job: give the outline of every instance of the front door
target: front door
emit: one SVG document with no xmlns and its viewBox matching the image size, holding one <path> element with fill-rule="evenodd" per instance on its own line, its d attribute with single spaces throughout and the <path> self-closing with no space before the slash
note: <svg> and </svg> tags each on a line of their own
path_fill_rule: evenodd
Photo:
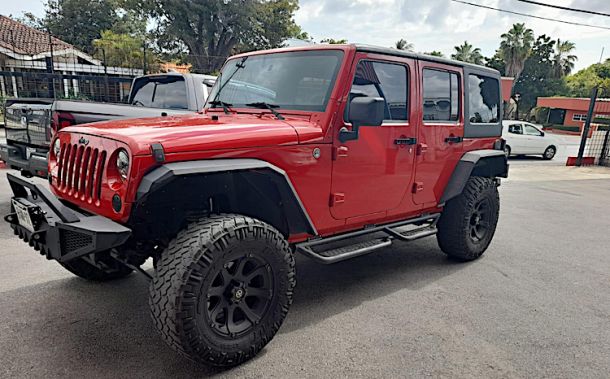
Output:
<svg viewBox="0 0 610 379">
<path fill-rule="evenodd" d="M 412 181 L 415 147 L 416 128 L 410 121 L 412 114 L 410 100 L 415 87 L 411 80 L 415 71 L 413 60 L 405 58 L 381 56 L 359 53 L 355 58 L 352 68 L 353 78 L 345 106 L 346 110 L 335 124 L 334 153 L 330 204 L 332 217 L 339 219 L 370 215 L 383 216 L 386 211 L 397 207 L 410 191 Z M 358 139 L 341 143 L 338 139 L 339 129 L 343 127 L 352 128 L 346 118 L 349 100 L 357 96 L 382 97 L 385 101 L 385 113 L 383 125 L 377 127 L 361 126 Z"/>
<path fill-rule="evenodd" d="M 421 100 L 422 112 L 417 121 L 421 123 L 418 135 L 418 156 L 416 162 L 416 169 L 415 182 L 413 188 L 413 196 L 415 203 L 427 206 L 433 206 L 437 204 L 449 179 L 462 155 L 463 149 L 464 124 L 463 119 L 463 81 L 461 69 L 456 67 L 433 62 L 419 61 L 419 75 L 421 86 Z"/>
</svg>

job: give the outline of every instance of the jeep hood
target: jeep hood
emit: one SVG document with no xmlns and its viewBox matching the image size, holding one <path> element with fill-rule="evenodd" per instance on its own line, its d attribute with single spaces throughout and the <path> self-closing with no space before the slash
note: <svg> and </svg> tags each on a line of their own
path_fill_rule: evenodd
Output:
<svg viewBox="0 0 610 379">
<path fill-rule="evenodd" d="M 295 128 L 291 125 L 289 120 L 284 121 L 267 114 L 243 114 L 217 117 L 217 119 L 205 114 L 194 114 L 149 118 L 116 120 L 73 126 L 62 129 L 61 133 L 67 132 L 72 134 L 95 135 L 128 143 L 133 155 L 150 154 L 150 144 L 159 142 L 163 145 L 165 153 L 245 148 L 297 144 L 299 140 L 299 136 Z M 295 120 L 301 130 L 303 119 Z M 309 133 L 313 129 L 319 129 L 310 124 Z"/>
</svg>

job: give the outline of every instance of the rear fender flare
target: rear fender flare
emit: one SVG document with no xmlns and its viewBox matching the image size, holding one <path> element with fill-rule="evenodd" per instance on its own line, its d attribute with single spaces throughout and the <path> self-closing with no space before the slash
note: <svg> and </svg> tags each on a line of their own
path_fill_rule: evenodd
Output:
<svg viewBox="0 0 610 379">
<path fill-rule="evenodd" d="M 468 179 L 472 176 L 478 176 L 490 178 L 494 178 L 501 177 L 506 178 L 508 175 L 508 167 L 507 158 L 504 152 L 500 150 L 487 150 L 478 150 L 465 153 L 456 166 L 441 198 L 440 203 L 441 205 L 462 193 Z"/>
</svg>

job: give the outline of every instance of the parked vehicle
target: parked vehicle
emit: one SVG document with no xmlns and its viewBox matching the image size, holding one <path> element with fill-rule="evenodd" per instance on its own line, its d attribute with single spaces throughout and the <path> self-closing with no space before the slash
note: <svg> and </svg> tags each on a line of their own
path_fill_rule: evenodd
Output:
<svg viewBox="0 0 610 379">
<path fill-rule="evenodd" d="M 169 73 L 143 76 L 134 79 L 126 104 L 97 103 L 88 101 L 16 98 L 7 100 L 5 111 L 5 126 L 7 143 L 0 146 L 0 159 L 6 162 L 9 167 L 20 170 L 25 174 L 47 177 L 47 156 L 50 141 L 54 132 L 67 126 L 109 120 L 160 116 L 164 114 L 174 114 L 191 113 L 202 109 L 206 98 L 215 80 L 215 76 L 192 74 Z"/>
<path fill-rule="evenodd" d="M 536 126 L 528 122 L 506 120 L 502 122 L 503 128 L 503 137 L 506 141 L 505 148 L 505 152 L 507 156 L 514 155 L 541 155 L 544 160 L 552 160 L 556 154 L 559 144 L 556 138 L 548 135 L 542 131 Z"/>
<path fill-rule="evenodd" d="M 50 189 L 9 173 L 13 193 L 11 211 L 5 218 L 17 235 L 49 259 L 55 259 L 70 272 L 89 280 L 109 280 L 125 277 L 151 257 L 155 268 L 151 278 L 149 301 L 153 320 L 164 340 L 175 350 L 196 361 L 219 366 L 234 366 L 256 355 L 277 333 L 292 303 L 296 277 L 294 254 L 302 254 L 322 264 L 331 264 L 383 249 L 396 241 L 410 241 L 435 235 L 442 251 L 460 261 L 479 259 L 492 241 L 499 215 L 499 177 L 507 177 L 508 167 L 502 139 L 500 73 L 486 67 L 391 49 L 357 45 L 322 45 L 246 53 L 227 60 L 202 114 L 139 120 L 123 120 L 63 128 L 53 140 L 50 161 Z"/>
</svg>

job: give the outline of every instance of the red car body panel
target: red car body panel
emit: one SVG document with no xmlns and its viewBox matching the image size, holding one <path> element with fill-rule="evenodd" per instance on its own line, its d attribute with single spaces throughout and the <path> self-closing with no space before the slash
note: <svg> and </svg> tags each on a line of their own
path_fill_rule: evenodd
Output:
<svg viewBox="0 0 610 379">
<path fill-rule="evenodd" d="M 234 113 L 227 115 L 220 109 L 212 109 L 193 115 L 114 121 L 65 128 L 57 134 L 62 144 L 76 144 L 80 137 L 88 138 L 93 146 L 114 151 L 120 147 L 126 148 L 130 154 L 131 164 L 128 180 L 124 182 L 117 176 L 104 172 L 101 198 L 93 201 L 71 195 L 58 184 L 57 162 L 51 153 L 50 168 L 53 192 L 86 210 L 126 224 L 139 185 L 144 175 L 160 165 L 151 156 L 151 143 L 161 143 L 165 153 L 165 163 L 220 158 L 253 158 L 269 162 L 286 172 L 320 236 L 356 229 L 368 224 L 388 222 L 438 210 L 443 191 L 458 161 L 465 151 L 492 148 L 496 138 L 467 139 L 462 143 L 446 143 L 445 137 L 463 136 L 463 95 L 460 105 L 461 120 L 450 123 L 425 123 L 421 109 L 422 97 L 421 72 L 425 67 L 449 69 L 458 73 L 463 87 L 463 73 L 460 67 L 396 56 L 357 52 L 353 45 L 312 47 L 343 50 L 345 55 L 325 112 L 280 110 L 286 120 L 278 120 L 266 110 L 248 109 L 233 109 Z M 358 141 L 341 144 L 337 137 L 340 128 L 348 126 L 343 117 L 356 65 L 360 59 L 373 59 L 406 65 L 409 76 L 408 122 L 361 128 Z M 419 144 L 411 146 L 395 145 L 393 140 L 406 137 L 416 137 Z M 115 193 L 123 199 L 124 205 L 120 212 L 115 212 L 109 204 Z M 305 241 L 309 234 L 289 235 L 290 242 Z M 311 46 L 301 48 L 283 49 L 278 51 L 312 50 Z M 320 158 L 314 158 L 313 149 L 320 149 Z M 274 51 L 248 53 L 250 55 L 267 54 Z"/>
</svg>

